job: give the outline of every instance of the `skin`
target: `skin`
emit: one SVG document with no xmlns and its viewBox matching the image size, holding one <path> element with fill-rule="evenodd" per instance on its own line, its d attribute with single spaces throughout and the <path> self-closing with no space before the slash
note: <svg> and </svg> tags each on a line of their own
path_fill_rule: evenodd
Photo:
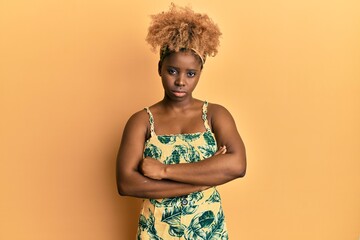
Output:
<svg viewBox="0 0 360 240">
<path fill-rule="evenodd" d="M 209 103 L 207 117 L 211 128 L 215 135 L 219 149 L 213 157 L 194 163 L 185 163 L 170 165 L 166 165 L 155 159 L 147 157 L 143 159 L 144 142 L 150 137 L 149 115 L 143 110 L 138 112 L 131 116 L 125 127 L 121 144 L 119 150 L 117 162 L 117 182 L 120 195 L 132 196 L 143 198 L 160 198 L 180 196 L 194 192 L 204 190 L 212 186 L 220 185 L 245 175 L 246 169 L 246 161 L 245 148 L 231 114 L 222 106 Z M 156 135 L 202 132 L 207 131 L 201 118 L 203 101 L 193 98 L 192 94 L 201 76 L 202 66 L 198 58 L 189 50 L 172 53 L 160 62 L 158 71 L 161 77 L 164 90 L 164 99 L 150 107 L 155 123 L 155 131 Z"/>
</svg>

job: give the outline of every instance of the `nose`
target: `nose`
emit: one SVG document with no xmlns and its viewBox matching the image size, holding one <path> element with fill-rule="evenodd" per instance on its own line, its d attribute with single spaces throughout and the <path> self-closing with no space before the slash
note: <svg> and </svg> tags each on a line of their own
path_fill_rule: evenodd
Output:
<svg viewBox="0 0 360 240">
<path fill-rule="evenodd" d="M 176 78 L 175 85 L 178 86 L 184 86 L 185 84 L 185 79 L 183 78 L 185 78 L 182 74 L 180 75 Z"/>
</svg>

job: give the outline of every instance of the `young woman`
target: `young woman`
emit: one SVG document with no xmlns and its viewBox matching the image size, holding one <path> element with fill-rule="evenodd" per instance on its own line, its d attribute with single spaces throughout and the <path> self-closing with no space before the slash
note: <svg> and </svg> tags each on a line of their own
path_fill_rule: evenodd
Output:
<svg viewBox="0 0 360 240">
<path fill-rule="evenodd" d="M 172 5 L 169 11 L 152 16 L 152 22 L 146 39 L 155 49 L 160 46 L 160 57 L 158 68 L 164 90 L 164 98 L 150 107 L 135 113 L 128 121 L 125 127 L 118 155 L 117 168 L 117 182 L 120 195 L 144 198 L 139 220 L 137 239 L 185 239 L 189 240 L 204 239 L 228 239 L 227 231 L 219 193 L 215 187 L 245 175 L 246 165 L 245 149 L 231 114 L 222 106 L 194 98 L 192 94 L 199 80 L 207 56 L 215 56 L 219 45 L 220 31 L 207 15 L 198 14 L 187 8 L 180 8 Z"/>
</svg>

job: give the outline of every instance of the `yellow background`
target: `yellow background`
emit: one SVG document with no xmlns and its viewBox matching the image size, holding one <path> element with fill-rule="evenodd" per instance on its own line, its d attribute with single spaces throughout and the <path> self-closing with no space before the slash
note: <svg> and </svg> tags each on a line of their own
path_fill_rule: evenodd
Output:
<svg viewBox="0 0 360 240">
<path fill-rule="evenodd" d="M 0 0 L 0 142 L 0 240 L 97 240 L 134 239 L 140 200 L 118 196 L 115 181 L 115 160 L 125 122 L 132 113 L 161 99 L 163 95 L 157 71 L 158 54 L 152 52 L 144 40 L 150 20 L 149 15 L 168 9 L 170 1 L 136 1 L 106 0 L 100 1 Z M 207 60 L 195 97 L 224 105 L 231 111 L 247 147 L 248 165 L 247 176 L 220 187 L 231 240 L 358 240 L 360 233 L 360 2 L 356 0 L 319 0 L 223 1 L 199 0 L 190 2 L 195 11 L 208 13 L 220 27 L 223 33 L 218 56 Z M 191 1 L 174 1 L 181 5 L 186 5 Z"/>
</svg>

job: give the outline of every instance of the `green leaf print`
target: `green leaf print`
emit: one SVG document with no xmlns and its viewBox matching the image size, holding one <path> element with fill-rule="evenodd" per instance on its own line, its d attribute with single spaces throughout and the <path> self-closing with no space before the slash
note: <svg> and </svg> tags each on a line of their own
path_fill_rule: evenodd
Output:
<svg viewBox="0 0 360 240">
<path fill-rule="evenodd" d="M 181 211 L 181 207 L 175 206 L 173 207 L 165 208 L 163 213 L 161 221 L 166 223 L 170 225 L 168 232 L 171 236 L 177 237 L 181 237 L 184 233 L 185 227 L 181 222 L 180 220 L 182 209 Z"/>
<path fill-rule="evenodd" d="M 141 231 L 142 231 L 146 230 L 151 240 L 163 240 L 162 238 L 157 235 L 157 232 L 155 228 L 155 219 L 153 214 L 149 208 L 150 214 L 150 215 L 148 219 L 143 215 L 141 213 L 139 221 L 139 227 L 137 235 L 137 239 L 141 239 Z"/>
<path fill-rule="evenodd" d="M 218 223 L 220 223 L 222 226 L 224 223 L 224 219 L 225 221 L 224 214 L 222 207 L 220 205 L 219 211 L 217 215 Z"/>
<path fill-rule="evenodd" d="M 202 133 L 191 133 L 189 134 L 182 134 L 178 135 L 180 139 L 181 139 L 186 142 L 191 142 L 196 140 L 200 138 L 201 134 Z"/>
<path fill-rule="evenodd" d="M 150 202 L 157 207 L 169 207 L 176 206 L 176 205 L 178 201 L 178 197 L 174 197 L 172 198 L 165 198 L 160 200 L 160 201 L 156 199 L 150 199 Z"/>
<path fill-rule="evenodd" d="M 188 148 L 188 153 L 185 157 L 185 161 L 190 163 L 192 162 L 196 162 L 200 161 L 200 155 L 198 151 L 191 145 L 189 145 Z"/>
<path fill-rule="evenodd" d="M 207 227 L 209 227 L 214 220 L 215 217 L 213 212 L 210 210 L 209 210 L 202 213 L 198 214 L 192 219 L 191 224 L 196 229 Z"/>
<path fill-rule="evenodd" d="M 184 232 L 186 228 L 186 226 L 181 223 L 181 217 L 183 216 L 192 214 L 197 210 L 198 206 L 192 206 L 189 205 L 185 206 L 181 206 L 183 207 L 177 206 L 169 207 L 165 207 L 163 212 L 161 221 L 166 223 L 170 226 L 168 232 L 171 236 L 180 237 L 184 235 Z"/>
<path fill-rule="evenodd" d="M 196 215 L 194 217 L 191 221 L 190 224 L 187 229 L 185 237 L 188 240 L 201 240 L 206 239 L 207 228 L 214 222 L 215 217 L 214 213 L 210 210 L 203 212 Z"/>
<path fill-rule="evenodd" d="M 177 225 L 179 222 L 180 224 L 181 208 L 182 207 L 175 206 L 173 207 L 164 208 L 164 213 L 163 211 L 161 221 L 164 222 L 168 223 L 170 225 Z"/>
<path fill-rule="evenodd" d="M 170 136 L 164 135 L 162 136 L 158 136 L 158 139 L 161 143 L 170 145 L 174 143 L 176 140 L 176 136 L 168 135 Z"/>
<path fill-rule="evenodd" d="M 212 231 L 207 234 L 205 239 L 208 240 L 228 240 L 228 235 L 227 231 L 223 231 L 223 229 L 218 229 L 220 230 Z"/>
<path fill-rule="evenodd" d="M 149 208 L 150 213 L 149 220 L 148 218 L 147 224 L 148 228 L 147 230 L 151 240 L 163 240 L 162 238 L 157 235 L 157 232 L 155 228 L 155 219 L 153 214 Z"/>
<path fill-rule="evenodd" d="M 187 227 L 179 222 L 179 225 L 171 225 L 168 232 L 169 232 L 170 235 L 176 237 L 182 237 L 184 234 L 184 232 L 186 228 Z"/>
<path fill-rule="evenodd" d="M 206 202 L 211 203 L 220 202 L 221 200 L 220 195 L 217 190 L 214 190 L 214 191 L 210 197 L 206 200 Z"/>
<path fill-rule="evenodd" d="M 172 155 L 173 154 L 181 156 L 184 156 L 187 152 L 188 150 L 186 146 L 182 145 L 176 145 L 173 150 L 173 151 Z"/>
<path fill-rule="evenodd" d="M 141 232 L 139 231 L 137 231 L 137 240 L 141 240 Z"/>
<path fill-rule="evenodd" d="M 162 154 L 162 153 L 161 149 L 156 146 L 152 144 L 149 144 L 144 150 L 144 157 L 150 157 L 156 159 L 160 159 L 160 158 Z"/>
<path fill-rule="evenodd" d="M 224 227 L 224 217 L 222 208 L 220 208 L 218 213 L 217 215 L 217 219 L 215 223 L 214 225 L 213 223 L 211 230 L 206 236 L 206 240 L 228 240 L 228 233 Z"/>
<path fill-rule="evenodd" d="M 164 162 L 164 164 L 176 164 L 180 163 L 180 155 L 174 154 L 176 155 L 171 155 L 167 157 L 166 158 Z"/>
<path fill-rule="evenodd" d="M 204 139 L 207 144 L 208 145 L 212 146 L 216 146 L 216 142 L 214 138 L 212 133 L 210 131 L 206 131 L 203 135 Z"/>
<path fill-rule="evenodd" d="M 196 205 L 186 205 L 188 206 L 183 206 L 182 209 L 181 213 L 183 214 L 181 215 L 189 215 L 193 213 L 197 210 L 198 206 Z"/>
<path fill-rule="evenodd" d="M 194 193 L 190 193 L 188 196 L 188 200 L 191 202 L 197 202 L 203 198 L 204 194 L 201 192 L 192 192 Z"/>
<path fill-rule="evenodd" d="M 214 146 L 204 145 L 206 146 L 199 146 L 198 148 L 203 156 L 205 157 L 203 158 L 208 158 L 214 155 L 216 151 L 216 147 Z"/>
<path fill-rule="evenodd" d="M 146 229 L 147 229 L 148 225 L 147 227 L 147 221 L 145 216 L 141 214 L 139 220 L 139 227 L 142 231 Z"/>
<path fill-rule="evenodd" d="M 166 164 L 176 164 L 180 163 L 181 158 L 182 158 L 186 155 L 187 151 L 187 147 L 183 145 L 175 145 L 170 156 L 168 156 L 164 162 Z"/>
</svg>

